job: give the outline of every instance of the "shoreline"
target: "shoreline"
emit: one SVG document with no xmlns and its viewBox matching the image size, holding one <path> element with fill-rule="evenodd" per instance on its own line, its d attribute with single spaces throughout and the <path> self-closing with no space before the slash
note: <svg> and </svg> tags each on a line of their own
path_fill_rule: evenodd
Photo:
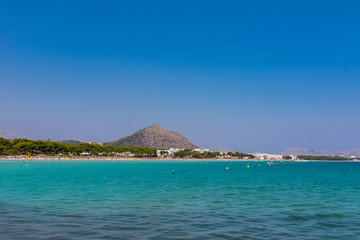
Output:
<svg viewBox="0 0 360 240">
<path fill-rule="evenodd" d="M 58 156 L 33 156 L 29 158 L 23 155 L 18 156 L 0 156 L 0 161 L 46 161 L 50 162 L 65 161 L 63 162 L 70 161 L 150 161 L 159 161 L 190 162 L 216 161 L 219 162 L 360 162 L 356 160 L 303 160 L 281 159 L 249 159 L 227 158 L 212 158 L 208 159 L 198 158 L 165 158 L 157 157 L 147 158 L 125 157 L 118 157 L 110 156 L 104 157 L 96 156 L 92 157 L 86 156 L 68 156 L 64 157 Z"/>
<path fill-rule="evenodd" d="M 32 157 L 28 158 L 26 157 L 12 156 L 4 157 L 0 156 L 0 160 L 19 161 L 271 161 L 273 160 L 251 159 L 247 159 L 225 158 L 211 158 L 207 159 L 201 158 L 200 159 L 196 158 L 167 158 L 155 157 L 157 158 L 151 157 L 146 158 L 126 157 L 101 157 L 97 156 L 91 157 L 83 157 L 79 156 L 73 157 Z M 283 161 L 289 161 L 288 159 Z"/>
</svg>

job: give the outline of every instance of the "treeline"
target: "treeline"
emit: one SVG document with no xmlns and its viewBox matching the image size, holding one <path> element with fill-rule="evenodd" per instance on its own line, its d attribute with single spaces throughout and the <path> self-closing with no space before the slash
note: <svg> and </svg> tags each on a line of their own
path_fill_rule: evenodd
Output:
<svg viewBox="0 0 360 240">
<path fill-rule="evenodd" d="M 194 151 L 190 149 L 183 149 L 185 150 L 181 150 L 174 153 L 174 156 L 180 158 L 186 158 L 184 157 L 193 158 L 215 158 L 220 155 L 220 152 L 207 152 L 201 153 L 197 151 Z"/>
<path fill-rule="evenodd" d="M 96 144 L 82 143 L 78 145 L 57 142 L 47 141 L 37 141 L 26 139 L 18 139 L 8 140 L 0 137 L 0 155 L 15 155 L 26 154 L 39 155 L 37 154 L 56 155 L 60 154 L 67 155 L 80 155 L 83 153 L 88 153 L 91 155 L 97 155 L 110 156 L 119 154 L 127 152 L 131 153 L 136 157 L 157 157 L 156 149 L 141 147 L 123 147 L 119 146 L 115 147 L 106 145 L 107 146 L 103 146 Z"/>
<path fill-rule="evenodd" d="M 224 155 L 222 153 L 218 152 L 205 152 L 201 153 L 197 151 L 194 151 L 190 149 L 183 149 L 185 150 L 181 150 L 174 153 L 174 156 L 178 158 L 202 158 L 207 159 L 220 157 L 224 157 Z M 226 154 L 227 156 L 239 158 L 254 158 L 254 156 L 250 154 L 241 153 L 237 152 L 230 152 Z"/>
<path fill-rule="evenodd" d="M 349 160 L 349 158 L 338 156 L 320 156 L 304 155 L 298 155 L 297 158 L 303 160 L 323 160 L 332 161 L 345 160 Z"/>
<path fill-rule="evenodd" d="M 227 155 L 231 157 L 235 157 L 241 159 L 246 158 L 251 159 L 255 158 L 255 156 L 251 154 L 242 153 L 238 152 L 228 152 Z"/>
</svg>

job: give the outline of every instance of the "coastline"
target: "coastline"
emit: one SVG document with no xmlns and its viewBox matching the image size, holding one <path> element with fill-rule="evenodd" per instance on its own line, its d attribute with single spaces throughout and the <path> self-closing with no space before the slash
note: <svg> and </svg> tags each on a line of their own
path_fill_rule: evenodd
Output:
<svg viewBox="0 0 360 240">
<path fill-rule="evenodd" d="M 252 159 L 248 159 L 226 158 L 211 158 L 207 159 L 201 158 L 202 159 L 194 158 L 175 158 L 153 157 L 146 157 L 142 158 L 134 157 L 117 157 L 113 156 L 103 157 L 98 156 L 90 157 L 86 156 L 60 157 L 46 156 L 36 157 L 32 157 L 28 158 L 25 156 L 0 156 L 0 160 L 19 161 L 268 161 L 270 160 Z"/>
<path fill-rule="evenodd" d="M 228 158 L 185 158 L 151 157 L 142 158 L 132 157 L 124 157 L 106 156 L 108 157 L 100 156 L 95 156 L 91 157 L 87 156 L 36 156 L 28 157 L 24 155 L 18 155 L 14 156 L 0 156 L 0 161 L 46 161 L 50 162 L 65 161 L 160 161 L 193 162 L 206 162 L 210 161 L 219 162 L 360 162 L 352 159 L 351 161 L 345 160 L 336 161 L 328 160 L 305 160 L 273 159 L 250 159 Z"/>
</svg>

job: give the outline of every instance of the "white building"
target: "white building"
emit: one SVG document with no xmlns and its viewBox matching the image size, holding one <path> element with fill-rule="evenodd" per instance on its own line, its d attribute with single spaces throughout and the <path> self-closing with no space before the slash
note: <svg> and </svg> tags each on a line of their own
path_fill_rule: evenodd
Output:
<svg viewBox="0 0 360 240">
<path fill-rule="evenodd" d="M 163 156 L 167 157 L 168 156 L 173 156 L 175 152 L 177 152 L 181 150 L 185 150 L 183 149 L 171 148 L 167 150 L 157 150 L 157 155 L 158 157 Z"/>
<path fill-rule="evenodd" d="M 208 152 L 212 152 L 208 149 L 193 149 L 193 151 L 196 151 L 201 153 Z"/>
<path fill-rule="evenodd" d="M 105 143 L 101 142 L 90 141 L 87 143 L 95 145 L 93 144 L 95 144 L 103 146 L 104 144 Z"/>
<path fill-rule="evenodd" d="M 122 152 L 118 153 L 120 152 L 115 152 L 114 155 L 116 156 L 129 157 L 133 157 L 136 155 L 130 152 Z"/>
<path fill-rule="evenodd" d="M 255 157 L 255 158 L 263 160 L 279 160 L 283 159 L 283 155 L 270 154 L 266 153 L 253 153 L 252 155 L 256 156 Z"/>
<path fill-rule="evenodd" d="M 169 150 L 157 150 L 157 156 L 160 157 L 165 156 L 163 157 L 169 156 Z"/>
</svg>

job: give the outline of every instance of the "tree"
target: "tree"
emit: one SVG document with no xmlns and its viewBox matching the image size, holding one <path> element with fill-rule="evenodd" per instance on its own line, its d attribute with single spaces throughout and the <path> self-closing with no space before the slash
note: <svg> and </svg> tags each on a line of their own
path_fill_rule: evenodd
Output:
<svg viewBox="0 0 360 240">
<path fill-rule="evenodd" d="M 35 151 L 37 146 L 33 142 L 25 141 L 21 141 L 17 143 L 12 147 L 12 149 L 15 154 L 25 154 L 30 153 Z"/>
<path fill-rule="evenodd" d="M 5 139 L 1 137 L 0 138 L 0 155 L 7 155 L 9 154 L 9 150 L 10 150 L 12 146 L 10 140 Z"/>
<path fill-rule="evenodd" d="M 4 138 L 0 138 L 0 155 L 17 154 L 25 154 L 29 153 L 38 154 L 69 154 L 79 155 L 83 152 L 88 152 L 92 155 L 97 155 L 100 153 L 104 153 L 110 155 L 116 152 L 130 152 L 139 157 L 156 157 L 157 155 L 156 149 L 149 148 L 143 147 L 121 147 L 103 146 L 95 144 L 82 143 L 78 145 L 47 141 L 35 141 L 27 139 L 14 139 L 10 141 Z"/>
<path fill-rule="evenodd" d="M 168 156 L 168 152 L 164 150 L 161 150 L 159 153 L 160 156 L 164 156 L 167 157 Z"/>
</svg>

